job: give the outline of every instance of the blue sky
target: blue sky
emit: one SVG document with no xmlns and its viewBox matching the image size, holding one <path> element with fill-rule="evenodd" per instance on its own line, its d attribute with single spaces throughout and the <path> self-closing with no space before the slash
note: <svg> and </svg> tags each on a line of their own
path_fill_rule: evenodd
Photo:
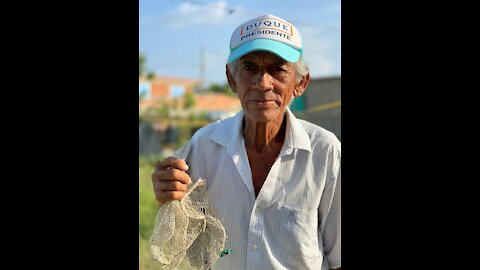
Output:
<svg viewBox="0 0 480 270">
<path fill-rule="evenodd" d="M 341 15 L 340 0 L 307 0 L 287 1 L 283 0 L 243 1 L 209 0 L 139 0 L 139 51 L 147 56 L 146 66 L 148 70 L 153 71 L 158 75 L 200 79 L 201 47 L 205 52 L 205 74 L 206 84 L 226 82 L 225 73 L 225 66 L 229 53 L 230 36 L 237 26 L 252 18 L 267 14 L 273 14 L 289 21 L 297 27 L 302 36 L 304 47 L 305 60 L 310 65 L 311 76 L 315 78 L 341 75 L 341 38 L 340 34 L 341 24 Z"/>
</svg>

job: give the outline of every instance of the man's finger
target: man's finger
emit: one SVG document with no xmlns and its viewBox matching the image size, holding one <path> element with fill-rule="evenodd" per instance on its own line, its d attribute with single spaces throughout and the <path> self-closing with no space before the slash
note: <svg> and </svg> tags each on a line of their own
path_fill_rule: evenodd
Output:
<svg viewBox="0 0 480 270">
<path fill-rule="evenodd" d="M 155 190 L 160 192 L 169 191 L 181 191 L 185 192 L 187 189 L 187 185 L 179 181 L 159 181 L 154 183 L 154 188 Z"/>
<path fill-rule="evenodd" d="M 191 180 L 189 175 L 183 171 L 176 169 L 172 169 L 168 170 L 159 170 L 155 171 L 152 175 L 152 181 L 166 181 L 170 180 L 179 181 L 184 184 L 188 184 Z"/>
<path fill-rule="evenodd" d="M 185 160 L 180 159 L 173 157 L 169 157 L 160 162 L 157 162 L 156 167 L 156 169 L 160 170 L 165 169 L 169 169 L 173 168 L 178 169 L 183 171 L 187 171 L 189 168 L 189 167 L 185 161 Z"/>
</svg>

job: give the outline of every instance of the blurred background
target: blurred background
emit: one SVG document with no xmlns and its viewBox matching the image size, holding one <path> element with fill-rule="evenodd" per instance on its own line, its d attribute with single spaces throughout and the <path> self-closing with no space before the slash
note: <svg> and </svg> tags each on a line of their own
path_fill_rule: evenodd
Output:
<svg viewBox="0 0 480 270">
<path fill-rule="evenodd" d="M 250 1 L 225 1 L 139 0 L 139 270 L 162 269 L 158 263 L 152 258 L 148 241 L 152 231 L 158 205 L 154 198 L 151 183 L 154 162 L 168 156 L 190 138 L 196 130 L 211 122 L 231 116 L 241 110 L 240 102 L 228 86 L 225 75 L 225 66 L 229 53 L 229 43 L 231 34 L 238 25 L 252 18 L 267 14 L 273 14 L 289 21 L 296 26 L 302 35 L 305 60 L 310 65 L 311 81 L 305 94 L 293 101 L 290 108 L 298 118 L 304 119 L 332 131 L 341 141 L 341 15 L 340 0 L 330 0 L 316 1 L 311 0 L 287 1 L 278 0 Z"/>
</svg>

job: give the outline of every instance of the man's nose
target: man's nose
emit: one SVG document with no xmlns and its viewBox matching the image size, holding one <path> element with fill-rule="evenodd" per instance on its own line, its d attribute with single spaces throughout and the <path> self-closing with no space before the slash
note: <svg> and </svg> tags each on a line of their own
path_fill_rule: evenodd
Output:
<svg viewBox="0 0 480 270">
<path fill-rule="evenodd" d="M 259 73 L 256 78 L 254 84 L 255 82 L 255 87 L 262 91 L 268 91 L 273 90 L 273 79 L 271 75 L 267 72 L 265 71 L 263 72 L 259 72 Z"/>
</svg>

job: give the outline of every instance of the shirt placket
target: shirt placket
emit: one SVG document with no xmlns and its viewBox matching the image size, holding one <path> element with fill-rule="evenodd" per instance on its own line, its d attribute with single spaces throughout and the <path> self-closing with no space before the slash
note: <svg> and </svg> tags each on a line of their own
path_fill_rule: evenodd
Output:
<svg viewBox="0 0 480 270">
<path fill-rule="evenodd" d="M 280 165 L 281 157 L 279 157 L 272 166 L 272 167 L 262 188 L 255 201 L 250 218 L 247 248 L 247 269 L 263 269 L 262 265 L 267 260 L 266 255 L 266 251 L 265 242 L 263 238 L 263 232 L 265 229 L 265 217 L 263 209 L 271 205 L 275 186 L 275 182 L 277 177 Z"/>
</svg>

